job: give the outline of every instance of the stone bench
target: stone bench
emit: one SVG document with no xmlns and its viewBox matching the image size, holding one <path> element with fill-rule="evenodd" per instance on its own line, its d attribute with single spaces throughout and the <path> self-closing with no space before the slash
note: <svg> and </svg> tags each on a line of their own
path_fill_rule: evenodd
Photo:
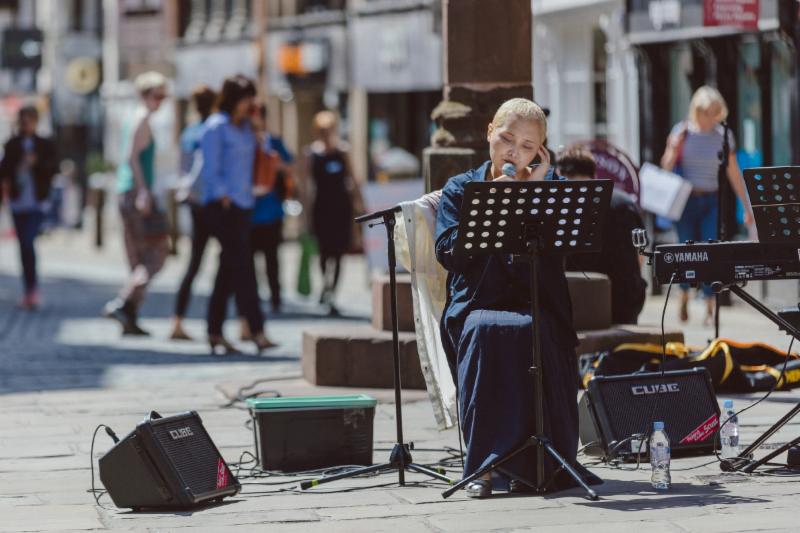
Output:
<svg viewBox="0 0 800 533">
<path fill-rule="evenodd" d="M 374 276 L 372 289 L 373 309 L 371 325 L 321 327 L 304 331 L 302 363 L 304 377 L 312 384 L 323 386 L 367 387 L 372 388 L 393 387 L 393 362 L 389 284 L 388 275 Z M 661 332 L 659 326 L 611 325 L 611 292 L 609 279 L 602 274 L 568 272 L 567 276 L 573 311 L 573 322 L 578 332 L 579 344 L 577 348 L 577 355 L 608 350 L 625 343 L 661 343 Z M 401 380 L 404 389 L 425 389 L 416 345 L 410 278 L 409 274 L 398 274 L 398 313 L 400 329 Z M 670 329 L 665 332 L 665 342 L 682 342 L 685 338 L 680 330 Z"/>
<path fill-rule="evenodd" d="M 367 325 L 352 326 L 320 327 L 303 333 L 302 367 L 304 378 L 314 385 L 374 388 L 393 388 L 393 365 L 391 333 L 378 331 Z M 578 355 L 611 349 L 623 343 L 660 343 L 661 337 L 660 328 L 639 326 L 622 325 L 603 330 L 583 331 L 578 333 L 579 340 Z M 416 336 L 412 333 L 400 332 L 401 383 L 404 389 L 425 389 L 425 382 L 422 373 L 416 346 Z M 683 342 L 683 336 L 681 331 L 667 329 L 666 342 Z"/>
<path fill-rule="evenodd" d="M 320 386 L 335 386 L 377 388 L 393 388 L 393 354 L 391 333 L 374 329 L 369 325 L 354 325 L 352 326 L 329 326 L 314 328 L 303 333 L 302 369 L 304 378 L 311 383 Z M 401 383 L 404 389 L 426 389 L 417 351 L 415 333 L 401 332 L 399 336 L 400 345 Z"/>
</svg>

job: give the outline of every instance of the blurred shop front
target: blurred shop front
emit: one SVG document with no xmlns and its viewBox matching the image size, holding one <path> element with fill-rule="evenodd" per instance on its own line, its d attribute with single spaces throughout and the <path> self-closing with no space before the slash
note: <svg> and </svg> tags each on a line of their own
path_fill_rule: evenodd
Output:
<svg viewBox="0 0 800 533">
<path fill-rule="evenodd" d="M 625 5 L 624 0 L 533 0 L 534 52 L 533 59 L 534 99 L 551 111 L 548 120 L 548 144 L 553 150 L 578 142 L 602 140 L 629 154 L 634 161 L 638 161 L 639 143 L 639 116 L 636 104 L 638 75 L 634 50 L 629 47 L 624 35 Z"/>
<path fill-rule="evenodd" d="M 285 16 L 269 19 L 265 38 L 267 88 L 271 127 L 281 133 L 289 148 L 296 153 L 313 140 L 311 126 L 314 114 L 327 108 L 339 112 L 342 122 L 340 126 L 344 138 L 348 137 L 345 133 L 349 130 L 346 17 L 344 10 L 327 10 L 292 16 Z"/>
<path fill-rule="evenodd" d="M 393 2 L 372 1 L 354 9 L 349 27 L 352 86 L 355 91 L 364 92 L 367 103 L 368 180 L 382 183 L 392 179 L 417 179 L 421 177 L 421 159 L 423 149 L 429 145 L 434 125 L 430 117 L 432 110 L 442 99 L 442 47 L 440 13 L 435 2 L 425 1 Z"/>
<path fill-rule="evenodd" d="M 641 114 L 640 142 L 642 161 L 660 161 L 671 126 L 686 118 L 689 102 L 694 91 L 703 84 L 717 87 L 726 99 L 730 112 L 728 120 L 737 140 L 737 157 L 742 167 L 785 165 L 798 161 L 798 86 L 795 29 L 797 17 L 797 1 L 791 0 L 629 0 L 627 18 L 628 40 L 638 48 L 640 82 L 639 103 Z"/>
</svg>

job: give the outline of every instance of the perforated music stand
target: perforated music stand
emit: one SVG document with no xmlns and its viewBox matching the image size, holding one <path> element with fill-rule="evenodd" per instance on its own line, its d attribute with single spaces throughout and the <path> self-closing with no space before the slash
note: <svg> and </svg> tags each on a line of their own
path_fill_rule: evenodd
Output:
<svg viewBox="0 0 800 533">
<path fill-rule="evenodd" d="M 542 494 L 563 469 L 584 489 L 590 499 L 596 500 L 597 496 L 580 475 L 558 452 L 544 433 L 543 408 L 543 377 L 539 322 L 538 273 L 540 256 L 601 251 L 603 222 L 610 200 L 613 184 L 610 180 L 568 181 L 520 182 L 516 181 L 490 182 L 470 182 L 466 184 L 454 254 L 465 256 L 492 254 L 512 254 L 526 257 L 531 267 L 532 365 L 529 370 L 534 379 L 534 400 L 535 434 L 526 438 L 524 442 L 443 492 L 445 499 L 471 482 L 494 470 L 532 446 L 536 455 L 536 480 L 518 479 Z M 544 453 L 549 454 L 560 466 L 547 481 L 544 476 Z"/>
<path fill-rule="evenodd" d="M 797 243 L 800 255 L 800 167 L 763 167 L 744 170 L 744 178 L 753 211 L 760 243 Z M 770 464 L 769 461 L 800 443 L 800 436 L 779 446 L 762 458 L 755 460 L 753 454 L 770 438 L 800 413 L 800 401 L 794 407 L 772 426 L 756 439 L 735 458 L 722 460 L 721 470 L 751 473 L 762 466 Z M 729 290 L 739 297 L 796 339 L 800 339 L 800 329 L 779 313 L 775 313 L 760 302 L 735 283 L 724 284 L 718 282 L 711 285 L 716 291 Z"/>
<path fill-rule="evenodd" d="M 760 243 L 775 243 L 800 242 L 800 167 L 763 167 L 744 170 L 744 178 L 753 211 Z"/>
</svg>

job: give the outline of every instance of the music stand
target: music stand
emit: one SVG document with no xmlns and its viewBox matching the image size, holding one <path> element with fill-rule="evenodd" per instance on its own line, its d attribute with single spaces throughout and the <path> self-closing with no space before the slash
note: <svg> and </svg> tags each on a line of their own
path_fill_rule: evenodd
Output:
<svg viewBox="0 0 800 533">
<path fill-rule="evenodd" d="M 342 473 L 301 482 L 299 487 L 302 491 L 325 483 L 371 473 L 380 473 L 397 470 L 399 486 L 405 486 L 405 470 L 427 475 L 448 483 L 454 482 L 445 475 L 443 470 L 439 472 L 425 466 L 414 463 L 408 445 L 403 441 L 402 416 L 401 383 L 399 348 L 399 327 L 397 311 L 396 254 L 394 239 L 394 231 L 396 223 L 395 213 L 401 211 L 401 207 L 397 206 L 355 218 L 355 222 L 360 223 L 371 222 L 370 227 L 383 224 L 387 232 L 388 265 L 390 280 L 390 296 L 392 327 L 393 359 L 393 374 L 395 405 L 396 429 L 396 441 L 390 454 L 388 462 L 364 467 Z"/>
<path fill-rule="evenodd" d="M 572 181 L 521 182 L 515 181 L 491 182 L 470 182 L 466 183 L 454 253 L 468 256 L 501 253 L 525 256 L 530 264 L 530 293 L 532 324 L 532 365 L 529 370 L 534 379 L 534 402 L 535 434 L 528 437 L 522 443 L 442 493 L 445 499 L 471 482 L 498 468 L 511 459 L 531 447 L 535 448 L 536 464 L 536 481 L 518 479 L 543 494 L 557 475 L 564 469 L 584 489 L 590 499 L 596 500 L 597 496 L 580 475 L 558 452 L 544 433 L 543 378 L 539 319 L 538 263 L 541 255 L 559 255 L 581 252 L 599 252 L 602 245 L 603 222 L 610 200 L 613 184 L 610 180 L 578 180 Z M 544 476 L 544 455 L 546 451 L 560 466 L 546 482 Z"/>
<path fill-rule="evenodd" d="M 744 178 L 754 215 L 759 242 L 764 243 L 798 243 L 800 254 L 800 167 L 763 167 L 744 170 Z M 723 471 L 739 471 L 751 473 L 788 449 L 800 443 L 800 436 L 772 451 L 766 456 L 758 460 L 753 460 L 753 452 L 760 447 L 773 435 L 800 413 L 800 402 L 759 437 L 735 458 L 724 460 L 720 466 Z M 739 297 L 796 339 L 800 340 L 800 330 L 780 313 L 775 313 L 736 284 L 715 283 L 711 285 L 718 292 L 729 290 Z"/>
</svg>

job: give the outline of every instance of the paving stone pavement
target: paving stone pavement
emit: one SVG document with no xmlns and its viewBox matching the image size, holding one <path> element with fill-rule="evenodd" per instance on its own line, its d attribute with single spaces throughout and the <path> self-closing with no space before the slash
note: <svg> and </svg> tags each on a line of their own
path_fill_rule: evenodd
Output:
<svg viewBox="0 0 800 533">
<path fill-rule="evenodd" d="M 312 387 L 299 377 L 300 334 L 305 327 L 335 323 L 288 290 L 288 313 L 269 317 L 269 332 L 282 346 L 273 353 L 220 358 L 209 355 L 202 342 L 176 343 L 166 341 L 173 291 L 186 256 L 171 260 L 154 285 L 144 310 L 144 325 L 154 333 L 150 339 L 120 339 L 116 325 L 98 317 L 100 306 L 115 292 L 125 272 L 118 244 L 112 238 L 100 253 L 89 246 L 87 234 L 57 233 L 42 239 L 39 246 L 46 306 L 36 314 L 16 310 L 13 305 L 17 290 L 16 252 L 12 242 L 0 240 L 0 521 L 0 531 L 182 531 L 379 532 L 580 531 L 607 532 L 630 531 L 677 532 L 798 531 L 796 506 L 800 493 L 800 477 L 722 475 L 710 456 L 673 460 L 673 489 L 659 494 L 649 485 L 649 468 L 593 466 L 593 471 L 605 479 L 599 502 L 588 502 L 575 490 L 544 497 L 500 496 L 475 502 L 458 493 L 446 501 L 439 495 L 446 485 L 409 473 L 406 487 L 399 487 L 394 474 L 338 481 L 301 493 L 293 489 L 299 477 L 249 477 L 242 471 L 243 492 L 221 504 L 190 511 L 133 512 L 115 508 L 106 494 L 96 506 L 89 489 L 91 433 L 99 422 L 110 425 L 122 437 L 153 408 L 165 415 L 195 409 L 228 462 L 236 463 L 244 452 L 254 451 L 246 410 L 223 407 L 239 388 L 259 379 L 258 390 L 277 390 L 286 395 L 338 393 L 343 390 Z M 456 430 L 438 431 L 424 391 L 405 391 L 403 410 L 406 439 L 415 443 L 414 460 L 430 464 L 452 457 L 446 447 L 458 447 Z M 743 341 L 758 340 L 785 346 L 788 338 L 741 304 L 724 310 L 723 334 Z M 742 441 L 749 442 L 800 400 L 800 393 L 778 393 L 742 416 Z M 340 299 L 347 318 L 340 322 L 365 321 L 370 308 L 364 264 L 350 260 Z M 391 390 L 364 390 L 379 399 L 375 420 L 374 461 L 384 461 L 394 440 L 395 417 Z M 202 269 L 188 327 L 199 339 L 203 330 L 202 314 L 212 277 L 213 259 Z M 686 339 L 702 345 L 711 333 L 699 324 L 703 302 L 693 301 Z M 284 249 L 285 285 L 290 288 L 297 250 L 288 244 Z M 773 303 L 791 302 L 796 285 L 770 286 Z M 664 299 L 650 299 L 642 321 L 657 324 Z M 800 433 L 800 419 L 773 437 L 772 442 L 786 442 Z M 110 439 L 101 432 L 95 446 L 95 460 L 110 447 Z M 758 395 L 736 396 L 737 406 L 742 406 Z M 226 333 L 235 338 L 236 325 L 232 320 Z M 668 310 L 667 320 L 676 314 L 674 301 Z"/>
</svg>

